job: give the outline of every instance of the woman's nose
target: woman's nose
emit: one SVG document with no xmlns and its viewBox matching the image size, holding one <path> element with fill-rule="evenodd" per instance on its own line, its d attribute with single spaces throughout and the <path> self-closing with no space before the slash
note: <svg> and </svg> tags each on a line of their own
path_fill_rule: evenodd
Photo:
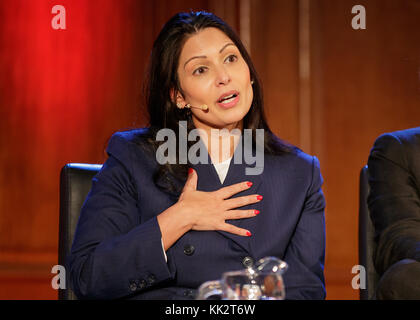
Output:
<svg viewBox="0 0 420 320">
<path fill-rule="evenodd" d="M 224 85 L 228 84 L 231 80 L 230 76 L 226 69 L 224 67 L 220 67 L 217 71 L 216 82 L 216 86 Z"/>
</svg>

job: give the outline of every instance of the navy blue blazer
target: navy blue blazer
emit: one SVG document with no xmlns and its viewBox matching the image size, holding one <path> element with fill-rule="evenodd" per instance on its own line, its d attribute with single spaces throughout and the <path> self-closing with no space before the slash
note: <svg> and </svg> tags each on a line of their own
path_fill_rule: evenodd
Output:
<svg viewBox="0 0 420 320">
<path fill-rule="evenodd" d="M 318 159 L 299 151 L 279 156 L 265 155 L 263 173 L 259 175 L 245 175 L 245 169 L 248 165 L 231 162 L 225 181 L 221 184 L 213 164 L 199 164 L 193 166 L 198 175 L 197 189 L 203 191 L 213 191 L 222 187 L 245 181 L 254 182 L 251 188 L 236 195 L 263 194 L 263 201 L 242 208 L 257 209 L 261 212 L 258 216 L 246 219 L 232 220 L 228 222 L 251 231 L 252 237 L 239 236 L 222 231 L 189 231 L 166 251 L 167 262 L 162 247 L 160 229 L 157 220 L 158 215 L 176 202 L 176 198 L 158 188 L 153 181 L 153 173 L 157 166 L 157 160 L 140 147 L 143 129 L 116 133 L 111 138 L 107 150 L 109 156 L 100 172 L 94 177 L 92 188 L 82 208 L 68 262 L 71 287 L 79 298 L 193 299 L 199 285 L 206 281 L 220 279 L 223 272 L 244 269 L 248 263 L 267 256 L 275 256 L 287 262 L 289 267 L 284 276 L 286 288 L 286 299 L 324 299 L 326 294 L 323 274 L 325 249 L 325 200 L 321 189 L 322 181 Z"/>
</svg>

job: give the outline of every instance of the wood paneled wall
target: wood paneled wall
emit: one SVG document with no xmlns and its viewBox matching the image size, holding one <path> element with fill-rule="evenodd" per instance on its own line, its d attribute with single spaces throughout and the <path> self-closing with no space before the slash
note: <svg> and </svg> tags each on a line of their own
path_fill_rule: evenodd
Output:
<svg viewBox="0 0 420 320">
<path fill-rule="evenodd" d="M 420 125 L 420 40 L 420 1 L 374 0 L 362 1 L 342 0 L 256 1 L 252 2 L 252 55 L 263 80 L 270 124 L 279 136 L 286 139 L 319 158 L 324 179 L 324 190 L 327 202 L 326 214 L 327 236 L 326 267 L 327 299 L 359 299 L 359 292 L 351 287 L 353 265 L 358 265 L 358 182 L 360 169 L 365 165 L 375 138 L 382 133 Z M 351 22 L 354 16 L 351 9 L 355 5 L 363 5 L 366 10 L 366 30 L 353 30 Z"/>
<path fill-rule="evenodd" d="M 420 41 L 420 2 L 411 0 L 403 1 L 387 0 L 349 1 L 333 1 L 319 0 L 313 2 L 312 18 L 313 62 L 314 70 L 312 74 L 314 119 L 315 124 L 314 139 L 318 142 L 313 152 L 318 153 L 324 170 L 325 190 L 327 197 L 327 279 L 330 285 L 330 294 L 336 297 L 352 297 L 355 293 L 350 286 L 352 266 L 358 264 L 357 247 L 357 231 L 359 174 L 361 167 L 365 165 L 371 148 L 377 136 L 381 133 L 413 127 L 420 126 Z M 354 30 L 351 26 L 351 7 L 356 4 L 363 5 L 366 9 L 366 30 Z"/>
<path fill-rule="evenodd" d="M 146 1 L 124 0 L 59 1 L 67 10 L 67 31 L 53 31 L 50 25 L 53 2 L 45 0 L 33 2 L 18 0 L 11 2 L 0 2 L 0 280 L 0 299 L 55 299 L 58 293 L 50 287 L 51 267 L 57 263 L 59 171 L 64 164 L 70 162 L 102 163 L 105 158 L 104 150 L 107 140 L 114 131 L 144 124 L 145 120 L 139 108 L 144 70 L 153 41 L 164 22 L 176 12 L 192 9 L 205 9 L 215 12 L 235 28 L 246 42 L 264 85 L 265 101 L 270 125 L 278 135 L 319 158 L 325 182 L 327 235 L 326 278 L 328 299 L 358 299 L 358 292 L 351 288 L 351 267 L 357 263 L 358 173 L 365 163 L 374 140 L 381 133 L 420 125 L 420 27 L 420 3 L 415 0 L 340 0 L 270 0 Z M 357 4 L 365 5 L 367 17 L 367 30 L 355 30 L 351 27 L 352 7 Z"/>
</svg>

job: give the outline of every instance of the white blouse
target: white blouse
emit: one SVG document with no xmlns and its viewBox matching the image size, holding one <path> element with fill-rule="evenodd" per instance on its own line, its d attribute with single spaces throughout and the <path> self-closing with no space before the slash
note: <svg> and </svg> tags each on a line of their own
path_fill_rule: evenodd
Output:
<svg viewBox="0 0 420 320">
<path fill-rule="evenodd" d="M 216 170 L 222 185 L 226 177 L 230 164 L 232 157 L 222 162 L 213 164 Z"/>
</svg>

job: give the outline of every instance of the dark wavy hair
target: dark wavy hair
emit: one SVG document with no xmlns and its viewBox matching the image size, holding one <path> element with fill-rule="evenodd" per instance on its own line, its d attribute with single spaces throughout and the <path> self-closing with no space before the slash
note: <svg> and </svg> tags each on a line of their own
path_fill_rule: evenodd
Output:
<svg viewBox="0 0 420 320">
<path fill-rule="evenodd" d="M 177 136 L 177 142 L 179 142 L 178 131 L 179 121 L 187 121 L 187 132 L 195 128 L 192 120 L 190 111 L 186 108 L 182 109 L 177 108 L 175 103 L 172 99 L 171 91 L 183 93 L 177 73 L 180 54 L 187 39 L 202 30 L 211 27 L 219 29 L 227 35 L 237 47 L 249 67 L 251 79 L 253 80 L 253 99 L 251 107 L 243 120 L 243 129 L 253 129 L 253 141 L 255 142 L 255 129 L 264 129 L 264 149 L 267 154 L 282 154 L 292 152 L 294 148 L 282 141 L 273 134 L 268 125 L 264 114 L 263 99 L 261 84 L 254 66 L 248 53 L 240 39 L 230 26 L 214 14 L 204 11 L 192 12 L 182 12 L 175 15 L 164 25 L 153 45 L 145 82 L 143 87 L 149 118 L 149 129 L 147 135 L 147 143 L 154 153 L 163 142 L 156 140 L 156 133 L 163 128 L 173 129 Z M 165 190 L 174 192 L 179 194 L 181 190 L 173 182 L 173 178 L 183 181 L 187 178 L 189 164 L 180 164 L 178 160 L 176 164 L 159 165 L 154 177 L 156 185 Z M 188 142 L 188 149 L 194 142 Z"/>
</svg>

